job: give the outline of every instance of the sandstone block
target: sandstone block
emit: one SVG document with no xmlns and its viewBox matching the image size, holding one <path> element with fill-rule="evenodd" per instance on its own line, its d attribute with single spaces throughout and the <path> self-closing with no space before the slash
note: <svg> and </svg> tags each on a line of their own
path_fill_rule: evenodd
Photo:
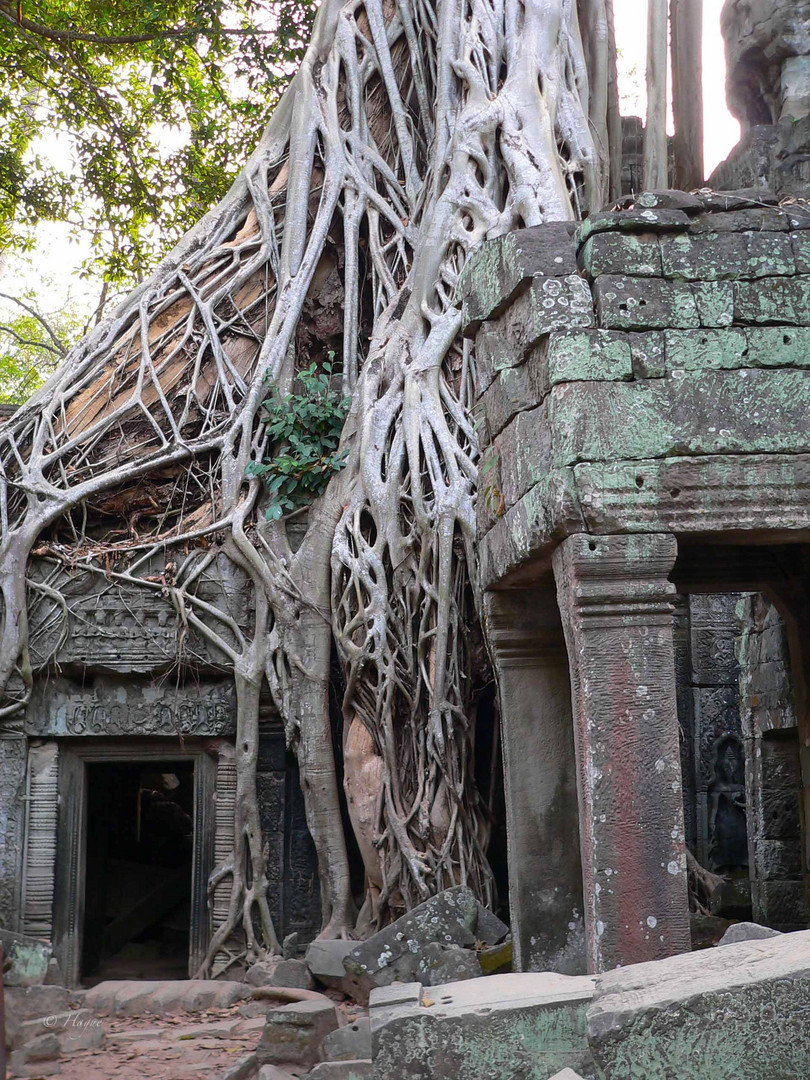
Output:
<svg viewBox="0 0 810 1080">
<path fill-rule="evenodd" d="M 305 963 L 314 977 L 324 985 L 335 988 L 341 988 L 346 977 L 343 960 L 355 947 L 356 942 L 341 940 L 315 940 L 308 946 L 305 956 Z"/>
<path fill-rule="evenodd" d="M 810 276 L 798 276 L 793 278 L 767 278 L 754 282 L 741 281 L 733 283 L 734 295 L 734 321 L 743 324 L 782 324 L 802 326 L 810 326 Z"/>
<path fill-rule="evenodd" d="M 540 403 L 548 388 L 545 365 L 530 357 L 525 363 L 499 371 L 479 399 L 479 407 L 485 411 L 490 436 L 496 436 L 510 420 L 519 412 L 533 408 Z"/>
<path fill-rule="evenodd" d="M 708 281 L 726 279 L 755 279 L 796 273 L 796 258 L 790 237 L 784 232 L 760 233 L 734 233 L 701 235 L 677 234 L 662 238 L 660 247 L 664 277 L 693 281 Z"/>
<path fill-rule="evenodd" d="M 597 213 L 590 216 L 579 226 L 575 237 L 578 245 L 582 247 L 592 235 L 604 232 L 665 232 L 671 230 L 682 230 L 689 226 L 690 217 L 681 210 L 664 208 L 658 209 L 641 207 L 636 209 L 621 211 L 609 211 Z"/>
<path fill-rule="evenodd" d="M 322 1046 L 322 1057 L 328 1061 L 350 1061 L 371 1058 L 371 1039 L 370 1022 L 368 1017 L 360 1017 L 355 1021 L 337 1029 L 326 1036 Z"/>
<path fill-rule="evenodd" d="M 355 948 L 343 961 L 358 1000 L 366 1000 L 371 989 L 398 981 L 405 983 L 413 980 L 424 948 L 433 943 L 470 949 L 479 940 L 492 945 L 506 936 L 508 928 L 493 916 L 481 918 L 483 907 L 479 904 L 471 890 L 464 886 L 456 886 L 433 897 Z"/>
<path fill-rule="evenodd" d="M 784 232 L 790 229 L 791 223 L 788 213 L 778 207 L 756 207 L 737 211 L 706 213 L 693 220 L 689 227 L 689 234 L 711 233 L 716 234 L 746 232 Z"/>
<path fill-rule="evenodd" d="M 665 367 L 667 372 L 679 370 L 730 369 L 748 366 L 748 341 L 744 330 L 733 328 L 723 329 L 681 330 L 665 330 L 663 334 L 665 345 Z"/>
<path fill-rule="evenodd" d="M 700 197 L 677 189 L 662 189 L 642 192 L 635 199 L 635 208 L 648 209 L 666 209 L 681 210 L 689 214 L 701 213 L 704 208 L 704 202 Z"/>
<path fill-rule="evenodd" d="M 628 336 L 609 331 L 593 330 L 589 331 L 566 331 L 551 333 L 545 348 L 545 365 L 547 369 L 547 385 L 552 386 L 562 382 L 631 380 L 633 376 L 633 360 Z M 529 368 L 542 365 L 542 359 L 533 357 L 526 363 Z"/>
<path fill-rule="evenodd" d="M 804 932 L 762 941 L 751 941 L 612 971 L 600 977 L 588 1016 L 588 1039 L 597 1064 L 606 1076 L 632 1080 L 710 1080 L 719 1075 L 735 1075 L 751 1080 L 772 1080 L 807 1075 L 810 1070 L 810 1043 L 794 1020 L 810 1008 L 810 933 Z"/>
<path fill-rule="evenodd" d="M 480 977 L 483 973 L 476 951 L 455 946 L 446 946 L 437 942 L 431 942 L 422 949 L 418 958 L 415 975 L 423 986 L 435 986 Z"/>
<path fill-rule="evenodd" d="M 371 1002 L 371 1023 L 376 1077 L 406 1077 L 410 1080 L 481 1080 L 485 1077 L 512 1080 L 548 1076 L 566 1066 L 591 1075 L 591 1060 L 585 1032 L 585 1011 L 591 999 L 594 981 L 588 977 L 547 974 L 498 975 L 422 991 L 420 998 L 394 1006 L 384 1004 L 374 991 Z"/>
<path fill-rule="evenodd" d="M 318 1065 L 308 1073 L 308 1080 L 372 1080 L 375 1074 L 373 1065 L 371 1060 L 350 1060 L 352 1061 L 324 1062 Z"/>
<path fill-rule="evenodd" d="M 810 377 L 803 371 L 743 369 L 736 371 L 687 372 L 678 377 L 631 383 L 575 383 L 554 387 L 545 404 L 551 430 L 551 462 L 558 467 L 584 462 L 633 460 L 704 454 L 763 454 L 796 453 L 810 451 L 810 435 L 806 421 L 810 404 Z M 516 418 L 528 426 L 533 412 Z M 532 437 L 527 427 L 524 439 Z M 644 479 L 636 486 L 643 489 Z"/>
<path fill-rule="evenodd" d="M 336 1008 L 328 1002 L 314 1000 L 286 1005 L 272 1010 L 267 1015 L 266 1024 L 257 1049 L 258 1060 L 262 1063 L 303 1065 L 310 1066 L 321 1060 L 321 1046 L 325 1038 L 340 1025 Z"/>
<path fill-rule="evenodd" d="M 494 440 L 493 448 L 499 459 L 500 489 L 504 497 L 506 508 L 510 507 L 524 494 L 548 473 L 551 449 L 547 413 L 547 406 L 545 402 L 533 410 L 519 413 Z M 597 383 L 578 383 L 573 386 L 602 386 Z"/>
<path fill-rule="evenodd" d="M 665 352 L 664 334 L 659 331 L 626 334 L 631 351 L 633 377 L 636 379 L 661 378 L 665 376 L 667 371 Z"/>
<path fill-rule="evenodd" d="M 603 275 L 595 281 L 594 287 L 599 325 L 602 329 L 625 330 L 641 330 L 671 327 L 698 328 L 701 324 L 694 293 L 690 284 L 649 278 L 634 278 L 618 275 Z"/>
<path fill-rule="evenodd" d="M 559 277 L 576 274 L 577 270 L 575 247 L 572 239 L 573 223 L 555 222 L 512 232 L 481 244 L 470 256 L 461 275 L 458 288 L 462 303 L 464 334 L 473 337 L 483 321 L 491 319 L 511 301 L 517 292 L 536 276 Z"/>
<path fill-rule="evenodd" d="M 749 922 L 740 922 L 730 926 L 718 943 L 722 946 L 738 944 L 745 941 L 764 940 L 780 936 L 780 932 L 758 924 Z"/>
<path fill-rule="evenodd" d="M 272 957 L 253 964 L 248 970 L 244 981 L 252 986 L 269 986 L 311 989 L 315 986 L 310 970 L 305 962 L 295 959 L 284 959 L 280 957 Z"/>
<path fill-rule="evenodd" d="M 581 248 L 578 257 L 580 265 L 591 279 L 603 274 L 626 274 L 640 276 L 660 276 L 662 272 L 661 246 L 657 234 L 625 234 L 617 232 L 603 232 L 591 236 Z"/>
<path fill-rule="evenodd" d="M 258 1074 L 258 1080 L 296 1080 L 293 1076 L 285 1070 L 281 1069 L 276 1066 L 270 1064 L 266 1064 L 261 1067 Z"/>
</svg>

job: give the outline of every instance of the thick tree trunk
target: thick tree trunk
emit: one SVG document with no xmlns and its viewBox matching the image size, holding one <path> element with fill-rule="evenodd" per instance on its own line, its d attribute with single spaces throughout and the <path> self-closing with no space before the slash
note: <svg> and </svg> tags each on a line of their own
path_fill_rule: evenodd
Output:
<svg viewBox="0 0 810 1080">
<path fill-rule="evenodd" d="M 704 179 L 702 45 L 703 39 L 703 0 L 670 0 L 671 38 L 672 42 L 673 106 L 675 128 L 674 143 L 674 183 L 677 188 L 689 191 L 702 186 Z"/>
<path fill-rule="evenodd" d="M 668 153 L 666 128 L 667 116 L 668 21 L 668 0 L 648 0 L 647 70 L 646 75 L 647 99 L 647 118 L 644 135 L 643 183 L 646 190 L 664 189 L 668 186 Z"/>
</svg>

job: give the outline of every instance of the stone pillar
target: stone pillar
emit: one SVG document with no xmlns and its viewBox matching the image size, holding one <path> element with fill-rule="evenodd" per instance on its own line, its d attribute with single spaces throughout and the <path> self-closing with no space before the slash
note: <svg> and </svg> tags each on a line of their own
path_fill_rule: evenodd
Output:
<svg viewBox="0 0 810 1080">
<path fill-rule="evenodd" d="M 558 609 L 552 589 L 522 589 L 487 593 L 485 606 L 487 630 L 498 677 L 507 822 L 510 905 L 515 971 L 552 971 L 578 975 L 585 970 L 582 882 L 577 825 L 576 771 L 567 658 Z"/>
<path fill-rule="evenodd" d="M 673 585 L 667 580 L 676 559 L 676 539 L 669 535 L 588 536 L 578 533 L 564 541 L 554 553 L 554 571 L 569 654 L 578 774 L 579 812 L 589 970 L 597 972 L 691 950 L 673 642 Z"/>
</svg>

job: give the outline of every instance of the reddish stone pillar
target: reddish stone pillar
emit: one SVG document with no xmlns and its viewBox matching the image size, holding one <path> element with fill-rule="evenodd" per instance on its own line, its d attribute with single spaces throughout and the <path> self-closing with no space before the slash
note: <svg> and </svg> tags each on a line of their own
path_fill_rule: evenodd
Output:
<svg viewBox="0 0 810 1080">
<path fill-rule="evenodd" d="M 690 950 L 690 938 L 672 624 L 674 587 L 667 579 L 676 558 L 676 539 L 669 535 L 593 536 L 577 534 L 564 541 L 554 554 L 554 571 L 570 663 L 577 763 L 580 833 L 589 971 L 597 972 Z"/>
</svg>

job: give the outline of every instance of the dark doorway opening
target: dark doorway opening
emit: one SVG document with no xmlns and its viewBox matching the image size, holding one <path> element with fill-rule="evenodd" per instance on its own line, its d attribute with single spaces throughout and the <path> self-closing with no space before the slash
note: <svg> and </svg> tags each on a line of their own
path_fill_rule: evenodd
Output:
<svg viewBox="0 0 810 1080">
<path fill-rule="evenodd" d="M 87 765 L 87 826 L 84 928 L 81 973 L 85 986 L 107 979 L 184 978 L 188 977 L 192 859 L 193 849 L 194 767 L 193 761 L 168 761 L 92 763 Z"/>
</svg>

